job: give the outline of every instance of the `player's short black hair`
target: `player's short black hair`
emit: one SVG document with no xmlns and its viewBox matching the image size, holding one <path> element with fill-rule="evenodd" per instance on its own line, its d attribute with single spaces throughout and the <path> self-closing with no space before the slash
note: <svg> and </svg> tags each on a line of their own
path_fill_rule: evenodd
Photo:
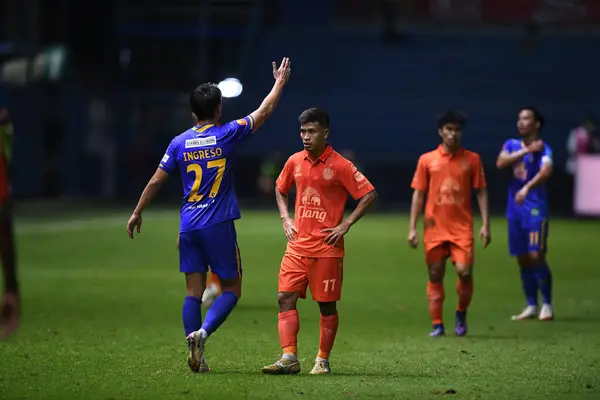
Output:
<svg viewBox="0 0 600 400">
<path fill-rule="evenodd" d="M 320 108 L 309 108 L 301 113 L 298 119 L 300 124 L 304 124 L 308 123 L 315 122 L 319 123 L 323 128 L 329 128 L 330 122 L 330 118 L 326 111 Z"/>
<path fill-rule="evenodd" d="M 436 116 L 436 120 L 438 128 L 441 129 L 444 125 L 449 124 L 456 124 L 463 128 L 466 124 L 466 117 L 460 111 L 452 110 L 448 110 L 450 111 L 445 111 L 441 113 Z"/>
<path fill-rule="evenodd" d="M 190 95 L 190 105 L 193 112 L 196 116 L 198 120 L 210 120 L 214 118 L 220 105 L 221 105 L 222 97 L 221 91 L 215 83 L 204 83 L 195 88 Z"/>
<path fill-rule="evenodd" d="M 545 119 L 542 113 L 536 108 L 531 106 L 526 106 L 528 107 L 523 107 L 519 109 L 519 113 L 523 111 L 528 111 L 532 112 L 535 121 L 539 123 L 540 125 L 540 129 L 544 126 L 545 122 Z"/>
</svg>

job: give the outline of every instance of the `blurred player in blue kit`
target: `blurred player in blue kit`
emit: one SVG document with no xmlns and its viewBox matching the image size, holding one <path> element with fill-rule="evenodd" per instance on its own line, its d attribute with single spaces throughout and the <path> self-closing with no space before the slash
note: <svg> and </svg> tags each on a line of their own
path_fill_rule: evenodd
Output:
<svg viewBox="0 0 600 400">
<path fill-rule="evenodd" d="M 273 63 L 274 86 L 257 110 L 244 118 L 221 125 L 217 124 L 222 114 L 222 96 L 218 86 L 209 83 L 198 86 L 190 95 L 190 104 L 196 121 L 195 125 L 172 140 L 154 175 L 145 188 L 134 211 L 127 224 L 127 232 L 132 239 L 136 229 L 139 234 L 142 223 L 142 213 L 171 174 L 179 170 L 183 184 L 184 196 L 182 200 L 179 245 L 180 271 L 185 273 L 187 290 L 182 311 L 183 324 L 188 344 L 188 364 L 193 372 L 208 372 L 209 368 L 204 360 L 204 349 L 206 340 L 226 319 L 236 305 L 241 295 L 242 265 L 233 221 L 241 217 L 234 186 L 233 165 L 236 148 L 268 119 L 275 109 L 291 73 L 291 64 L 289 58 L 284 58 L 279 68 Z M 203 323 L 201 311 L 202 298 L 206 287 L 206 276 L 209 269 L 220 277 L 222 292 L 215 300 L 207 312 Z"/>
<path fill-rule="evenodd" d="M 510 139 L 505 142 L 497 160 L 498 169 L 510 168 L 512 172 L 508 188 L 508 201 L 506 214 L 508 226 L 509 249 L 511 256 L 516 256 L 521 273 L 522 286 L 528 306 L 519 314 L 512 317 L 513 320 L 523 320 L 537 317 L 542 321 L 552 320 L 554 316 L 552 305 L 552 275 L 545 257 L 547 249 L 549 209 L 545 184 L 552 174 L 552 149 L 540 139 L 540 131 L 544 124 L 544 117 L 536 108 L 528 107 L 520 110 L 517 123 L 520 139 Z M 542 302 L 541 311 L 538 307 L 538 290 L 541 294 Z"/>
</svg>

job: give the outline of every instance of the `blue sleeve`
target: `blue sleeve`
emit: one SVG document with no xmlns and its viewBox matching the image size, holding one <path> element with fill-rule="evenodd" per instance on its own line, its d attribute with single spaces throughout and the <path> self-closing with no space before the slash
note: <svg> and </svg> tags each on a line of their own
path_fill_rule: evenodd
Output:
<svg viewBox="0 0 600 400">
<path fill-rule="evenodd" d="M 161 169 L 170 174 L 176 170 L 177 164 L 177 145 L 174 139 L 169 145 L 159 165 Z"/>
<path fill-rule="evenodd" d="M 506 140 L 502 148 L 502 151 L 506 152 L 511 153 L 514 151 L 513 148 L 513 139 L 509 139 L 507 140 Z"/>
<path fill-rule="evenodd" d="M 544 143 L 544 148 L 542 152 L 542 155 L 540 159 L 540 163 L 539 167 L 541 168 L 543 165 L 547 164 L 552 165 L 553 163 L 553 154 L 552 150 L 548 144 Z"/>
<path fill-rule="evenodd" d="M 254 121 L 253 116 L 249 115 L 244 118 L 229 122 L 225 125 L 226 131 L 226 138 L 231 139 L 236 141 L 240 141 L 246 138 L 253 132 L 254 128 Z"/>
</svg>

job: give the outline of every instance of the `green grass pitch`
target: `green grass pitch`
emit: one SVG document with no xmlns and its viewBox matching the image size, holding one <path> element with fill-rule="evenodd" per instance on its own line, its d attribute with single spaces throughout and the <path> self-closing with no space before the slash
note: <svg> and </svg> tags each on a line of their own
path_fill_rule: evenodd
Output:
<svg viewBox="0 0 600 400">
<path fill-rule="evenodd" d="M 600 399 L 600 223 L 552 220 L 549 259 L 554 274 L 556 322 L 511 322 L 509 317 L 524 306 L 517 267 L 507 253 L 506 229 L 502 219 L 493 219 L 493 243 L 488 250 L 476 250 L 475 295 L 469 314 L 469 337 L 432 339 L 427 336 L 430 327 L 425 294 L 426 276 L 422 249 L 414 252 L 406 246 L 407 218 L 402 215 L 367 215 L 348 234 L 343 300 L 340 305 L 340 329 L 331 358 L 333 375 L 312 377 L 308 373 L 318 349 L 318 307 L 310 300 L 301 302 L 299 348 L 303 371 L 299 376 L 263 376 L 261 367 L 279 357 L 276 295 L 278 270 L 285 243 L 277 212 L 246 212 L 237 225 L 244 270 L 244 295 L 233 315 L 208 342 L 206 356 L 213 372 L 195 375 L 188 370 L 181 317 L 185 281 L 179 273 L 175 237 L 178 227 L 178 210 L 147 212 L 142 233 L 131 242 L 124 230 L 128 214 L 112 214 L 49 218 L 45 220 L 20 218 L 17 224 L 20 270 L 24 311 L 21 329 L 12 340 L 0 343 L 0 399 L 214 399 L 361 398 L 432 399 L 442 396 L 464 399 Z M 446 279 L 446 318 L 448 331 L 453 332 L 453 311 L 456 304 L 455 276 L 450 269 Z"/>
</svg>

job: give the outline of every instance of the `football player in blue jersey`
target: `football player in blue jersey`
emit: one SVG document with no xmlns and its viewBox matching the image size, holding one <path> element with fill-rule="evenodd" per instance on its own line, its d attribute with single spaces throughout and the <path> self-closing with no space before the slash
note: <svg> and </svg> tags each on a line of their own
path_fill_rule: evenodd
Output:
<svg viewBox="0 0 600 400">
<path fill-rule="evenodd" d="M 241 217 L 234 186 L 233 167 L 236 148 L 267 120 L 273 112 L 291 75 L 291 64 L 289 58 L 284 58 L 279 67 L 273 62 L 274 86 L 257 110 L 242 119 L 219 125 L 222 109 L 222 96 L 218 86 L 209 83 L 200 85 L 191 93 L 190 104 L 197 124 L 172 140 L 155 173 L 145 188 L 134 211 L 127 224 L 127 232 L 132 239 L 135 231 L 140 232 L 142 221 L 142 213 L 170 175 L 178 170 L 181 174 L 184 194 L 182 201 L 179 245 L 180 271 L 185 274 L 187 291 L 182 310 L 183 325 L 188 344 L 188 364 L 193 372 L 208 372 L 209 368 L 204 360 L 204 349 L 206 340 L 226 319 L 236 305 L 241 295 L 242 264 L 233 221 Z M 201 305 L 208 269 L 219 275 L 222 291 L 221 295 L 215 299 L 202 322 Z"/>
<path fill-rule="evenodd" d="M 522 286 L 528 306 L 518 315 L 512 316 L 513 320 L 520 320 L 538 317 L 541 321 L 553 320 L 554 315 L 552 305 L 552 276 L 546 258 L 549 221 L 549 208 L 545 184 L 551 176 L 553 165 L 552 151 L 549 145 L 540 139 L 540 131 L 544 124 L 544 119 L 541 113 L 533 107 L 520 109 L 517 125 L 520 139 L 510 139 L 505 142 L 497 160 L 498 169 L 510 168 L 512 172 L 508 188 L 508 199 L 506 215 L 508 226 L 509 249 L 511 256 L 516 256 L 521 273 Z M 538 290 L 541 294 L 542 308 L 538 310 Z"/>
</svg>

